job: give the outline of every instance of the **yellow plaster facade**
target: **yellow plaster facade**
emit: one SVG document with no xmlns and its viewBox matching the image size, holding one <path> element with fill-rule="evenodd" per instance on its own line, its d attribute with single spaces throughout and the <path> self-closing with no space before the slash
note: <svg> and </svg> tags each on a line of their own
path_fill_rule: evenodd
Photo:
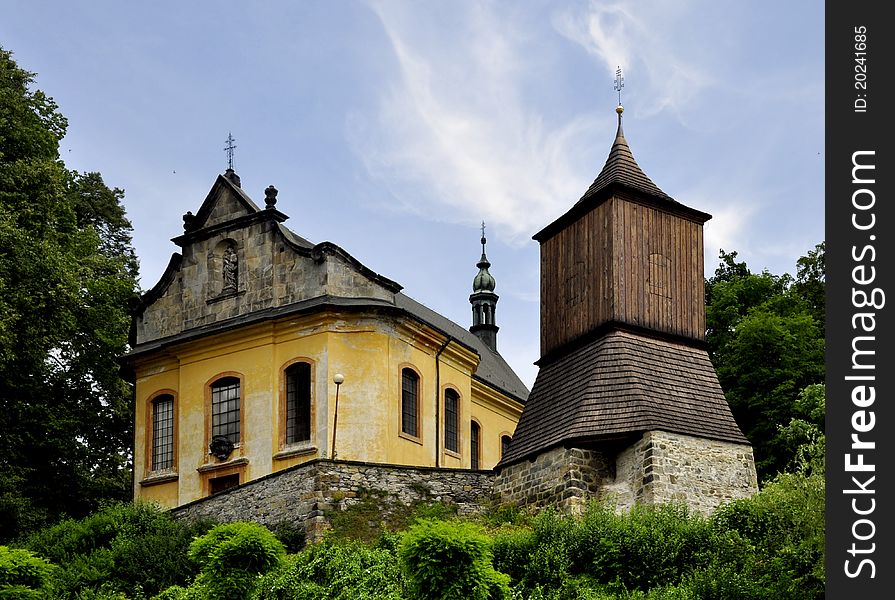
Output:
<svg viewBox="0 0 895 600">
<path fill-rule="evenodd" d="M 127 357 L 135 385 L 135 497 L 174 507 L 317 458 L 454 469 L 491 469 L 501 458 L 502 437 L 513 434 L 528 392 L 496 351 L 473 334 L 402 295 L 397 284 L 367 270 L 338 247 L 328 243 L 312 245 L 278 224 L 286 217 L 271 207 L 259 210 L 238 187 L 238 180 L 221 176 L 184 235 L 176 239 L 184 253 L 174 256 L 163 279 L 145 296 L 136 317 L 133 349 Z M 287 444 L 288 383 L 285 369 L 300 362 L 307 366 L 309 394 L 304 439 Z M 215 253 L 232 246 L 240 262 L 235 289 L 214 281 L 223 275 Z M 406 369 L 416 375 L 416 421 L 410 433 L 402 426 Z M 237 429 L 224 456 L 210 451 L 217 419 L 230 420 Z M 213 390 L 221 381 L 238 391 L 238 411 L 219 403 L 213 408 Z M 447 411 L 446 394 L 458 405 Z M 456 413 L 456 432 L 446 423 Z M 333 383 L 337 373 L 345 378 L 339 386 Z"/>
</svg>

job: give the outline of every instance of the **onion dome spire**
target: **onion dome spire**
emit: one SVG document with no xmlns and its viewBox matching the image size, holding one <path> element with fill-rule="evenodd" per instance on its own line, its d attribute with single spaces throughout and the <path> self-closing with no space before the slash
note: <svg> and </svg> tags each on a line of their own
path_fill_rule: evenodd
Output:
<svg viewBox="0 0 895 600">
<path fill-rule="evenodd" d="M 496 335 L 498 330 L 495 313 L 498 295 L 494 293 L 496 281 L 489 271 L 491 264 L 487 259 L 486 250 L 485 223 L 482 221 L 481 232 L 482 255 L 476 266 L 480 269 L 473 281 L 473 292 L 468 299 L 472 305 L 473 321 L 470 331 L 478 337 L 492 350 L 496 352 Z"/>
<path fill-rule="evenodd" d="M 492 293 L 495 288 L 496 282 L 494 278 L 488 270 L 491 265 L 487 258 L 485 249 L 486 243 L 486 239 L 484 235 L 485 225 L 483 221 L 482 226 L 482 235 L 481 239 L 482 249 L 482 254 L 480 259 L 476 266 L 480 269 L 473 282 L 473 292 L 487 291 Z"/>
</svg>

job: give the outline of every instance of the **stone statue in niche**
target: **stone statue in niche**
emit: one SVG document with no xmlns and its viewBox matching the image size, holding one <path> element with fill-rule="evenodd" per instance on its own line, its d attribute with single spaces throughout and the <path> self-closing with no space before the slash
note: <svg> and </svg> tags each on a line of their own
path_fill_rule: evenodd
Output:
<svg viewBox="0 0 895 600">
<path fill-rule="evenodd" d="M 226 249 L 223 255 L 222 275 L 223 281 L 222 293 L 232 293 L 237 291 L 238 273 L 238 258 L 234 246 L 230 245 Z"/>
</svg>

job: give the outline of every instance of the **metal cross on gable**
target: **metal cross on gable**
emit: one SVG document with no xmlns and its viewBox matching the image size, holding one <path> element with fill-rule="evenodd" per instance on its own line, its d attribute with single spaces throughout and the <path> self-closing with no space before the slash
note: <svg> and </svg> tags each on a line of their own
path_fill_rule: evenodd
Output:
<svg viewBox="0 0 895 600">
<path fill-rule="evenodd" d="M 617 66 L 616 75 L 614 82 L 614 88 L 618 93 L 618 104 L 621 105 L 621 91 L 624 86 L 624 80 L 620 66 Z"/>
<path fill-rule="evenodd" d="M 234 151 L 237 146 L 234 144 L 235 140 L 232 135 L 232 133 L 228 132 L 228 137 L 226 141 L 226 145 L 224 149 L 228 156 L 228 169 L 232 171 L 233 169 L 233 163 Z"/>
</svg>

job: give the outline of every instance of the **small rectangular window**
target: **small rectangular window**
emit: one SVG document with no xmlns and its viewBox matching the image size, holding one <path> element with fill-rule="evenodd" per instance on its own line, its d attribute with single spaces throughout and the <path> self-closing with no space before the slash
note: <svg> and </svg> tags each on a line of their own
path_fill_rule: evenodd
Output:
<svg viewBox="0 0 895 600">
<path fill-rule="evenodd" d="M 240 482 L 240 476 L 237 472 L 236 474 L 226 475 L 210 479 L 209 484 L 209 491 L 211 495 L 218 493 L 230 488 L 238 486 Z"/>
</svg>

